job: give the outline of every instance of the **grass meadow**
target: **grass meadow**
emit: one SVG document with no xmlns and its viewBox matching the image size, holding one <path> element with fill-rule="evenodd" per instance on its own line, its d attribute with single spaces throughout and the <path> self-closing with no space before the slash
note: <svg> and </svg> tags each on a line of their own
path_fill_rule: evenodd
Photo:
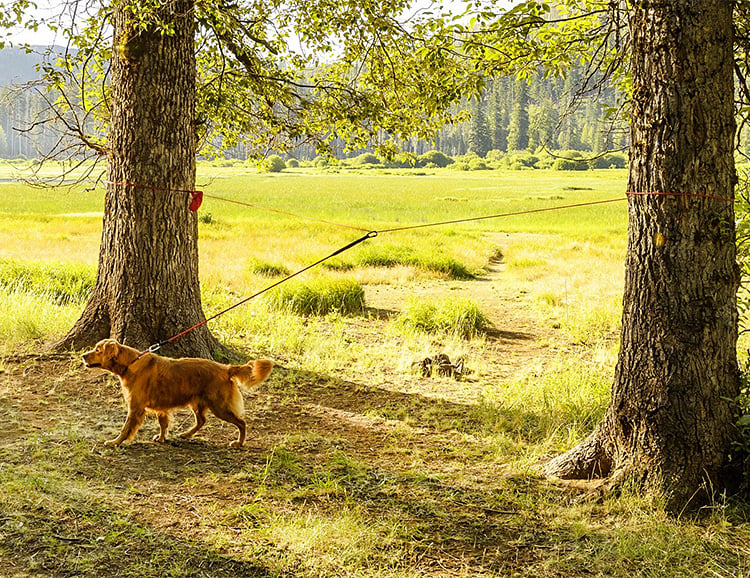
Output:
<svg viewBox="0 0 750 578">
<path fill-rule="evenodd" d="M 18 182 L 0 182 L 0 398 L 0 544 L 0 576 L 326 576 L 383 577 L 462 576 L 750 576 L 750 508 L 720 494 L 698 515 L 669 516 L 657 498 L 643 499 L 628 492 L 596 499 L 583 489 L 541 479 L 538 465 L 586 437 L 606 408 L 617 354 L 627 221 L 626 171 L 503 171 L 294 169 L 271 175 L 243 166 L 200 165 L 197 184 L 207 195 L 199 212 L 201 285 L 207 316 L 320 259 L 364 234 L 331 222 L 380 234 L 212 323 L 214 334 L 249 357 L 268 356 L 278 364 L 268 383 L 246 398 L 249 446 L 237 452 L 226 447 L 235 432 L 214 418 L 194 440 L 160 445 L 148 441 L 156 427 L 151 419 L 133 444 L 112 450 L 100 443 L 116 434 L 126 413 L 112 378 L 83 369 L 76 354 L 36 354 L 72 326 L 94 281 L 103 206 L 103 188 L 37 189 Z M 418 362 L 441 352 L 468 368 L 461 380 L 417 372 Z M 385 229 L 534 210 L 610 199 L 616 202 L 385 233 Z M 18 167 L 0 167 L 0 181 L 16 177 Z M 176 430 L 191 419 L 178 415 Z"/>
</svg>

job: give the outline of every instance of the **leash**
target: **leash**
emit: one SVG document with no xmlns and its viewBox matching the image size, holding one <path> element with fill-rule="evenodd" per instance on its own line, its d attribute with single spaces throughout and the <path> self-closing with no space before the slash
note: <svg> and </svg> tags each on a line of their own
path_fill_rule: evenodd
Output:
<svg viewBox="0 0 750 578">
<path fill-rule="evenodd" d="M 378 235 L 378 231 L 370 231 L 363 236 L 338 249 L 332 253 L 276 282 L 257 292 L 197 323 L 178 333 L 167 339 L 160 341 L 141 351 L 137 359 L 148 353 L 153 353 L 157 351 L 162 347 L 173 342 L 187 334 L 205 325 L 209 322 L 219 317 L 253 299 L 291 279 L 312 268 L 352 248 L 361 243 Z"/>
</svg>

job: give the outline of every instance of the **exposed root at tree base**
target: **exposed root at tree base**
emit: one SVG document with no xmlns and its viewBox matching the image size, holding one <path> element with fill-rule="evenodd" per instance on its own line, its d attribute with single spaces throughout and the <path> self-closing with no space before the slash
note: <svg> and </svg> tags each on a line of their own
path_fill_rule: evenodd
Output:
<svg viewBox="0 0 750 578">
<path fill-rule="evenodd" d="M 543 474 L 547 477 L 570 480 L 571 479 L 581 480 L 606 477 L 612 469 L 612 461 L 602 439 L 598 428 L 577 446 L 565 453 L 553 459 L 544 466 Z"/>
</svg>

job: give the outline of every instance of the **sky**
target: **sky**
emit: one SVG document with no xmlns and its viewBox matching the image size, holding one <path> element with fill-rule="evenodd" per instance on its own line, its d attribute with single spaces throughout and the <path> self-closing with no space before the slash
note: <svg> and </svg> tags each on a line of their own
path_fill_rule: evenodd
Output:
<svg viewBox="0 0 750 578">
<path fill-rule="evenodd" d="M 60 34 L 52 31 L 46 26 L 40 26 L 38 31 L 28 30 L 21 28 L 12 29 L 5 38 L 15 44 L 27 44 L 49 46 L 56 44 L 64 44 L 65 40 Z M 63 3 L 59 0 L 36 0 L 36 8 L 30 12 L 35 18 L 46 19 L 55 22 L 63 11 Z"/>
<path fill-rule="evenodd" d="M 63 45 L 67 43 L 65 38 L 60 33 L 56 33 L 43 26 L 36 31 L 17 29 L 12 30 L 7 37 L 14 45 L 27 43 L 33 45 L 51 46 L 56 44 Z M 60 0 L 37 0 L 37 7 L 34 13 L 37 17 L 57 21 L 63 9 L 64 2 Z M 466 0 L 442 0 L 443 7 L 453 13 L 460 13 L 464 11 L 466 6 Z M 415 8 L 429 5 L 429 0 L 417 0 L 413 3 Z M 510 4 L 513 0 L 500 0 L 494 4 L 501 6 Z"/>
</svg>

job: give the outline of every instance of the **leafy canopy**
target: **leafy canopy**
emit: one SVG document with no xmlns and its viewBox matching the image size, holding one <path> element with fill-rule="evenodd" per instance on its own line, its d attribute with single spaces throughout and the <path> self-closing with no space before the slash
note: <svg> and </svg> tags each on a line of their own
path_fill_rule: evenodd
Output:
<svg viewBox="0 0 750 578">
<path fill-rule="evenodd" d="M 196 25 L 197 91 L 197 120 L 204 154 L 243 143 L 256 157 L 306 142 L 327 153 L 336 145 L 356 149 L 376 140 L 383 155 L 394 152 L 389 139 L 428 138 L 441 126 L 461 116 L 448 108 L 465 94 L 478 91 L 482 81 L 479 69 L 429 46 L 424 40 L 432 14 L 424 10 L 411 8 L 409 0 L 196 0 L 193 13 Z M 43 71 L 49 87 L 48 102 L 64 133 L 85 137 L 86 147 L 106 154 L 106 129 L 109 116 L 108 62 L 113 53 L 110 19 L 115 6 L 132 13 L 133 34 L 146 33 L 173 34 L 173 15 L 160 0 L 89 3 L 68 0 L 65 10 L 76 15 L 57 31 L 69 42 L 63 54 L 52 53 Z M 0 27 L 22 22 L 26 0 L 0 4 Z M 61 140 L 60 150 L 66 149 L 68 141 Z"/>
<path fill-rule="evenodd" d="M 628 4 L 622 0 L 526 0 L 499 6 L 495 0 L 471 0 L 462 14 L 450 14 L 438 5 L 406 0 L 196 0 L 192 14 L 196 24 L 195 46 L 198 70 L 197 115 L 202 153 L 210 153 L 242 143 L 256 157 L 308 142 L 322 152 L 332 152 L 335 146 L 356 149 L 374 143 L 379 154 L 389 157 L 396 149 L 393 142 L 413 137 L 429 139 L 444 124 L 466 119 L 455 105 L 479 94 L 487 78 L 505 75 L 528 76 L 542 68 L 548 74 L 564 75 L 569 66 L 584 64 L 591 69 L 581 93 L 596 90 L 600 82 L 619 82 L 625 101 L 613 105 L 613 111 L 627 110 L 629 37 L 627 30 Z M 51 110 L 65 135 L 72 134 L 97 154 L 106 153 L 106 128 L 109 116 L 108 61 L 112 54 L 110 17 L 115 6 L 131 11 L 136 30 L 172 34 L 168 0 L 66 0 L 51 24 L 69 44 L 44 67 Z M 742 112 L 750 111 L 747 83 L 750 10 L 745 2 L 735 3 L 736 61 Z M 35 30 L 42 24 L 31 0 L 0 1 L 0 47 L 4 30 L 20 24 Z"/>
</svg>

